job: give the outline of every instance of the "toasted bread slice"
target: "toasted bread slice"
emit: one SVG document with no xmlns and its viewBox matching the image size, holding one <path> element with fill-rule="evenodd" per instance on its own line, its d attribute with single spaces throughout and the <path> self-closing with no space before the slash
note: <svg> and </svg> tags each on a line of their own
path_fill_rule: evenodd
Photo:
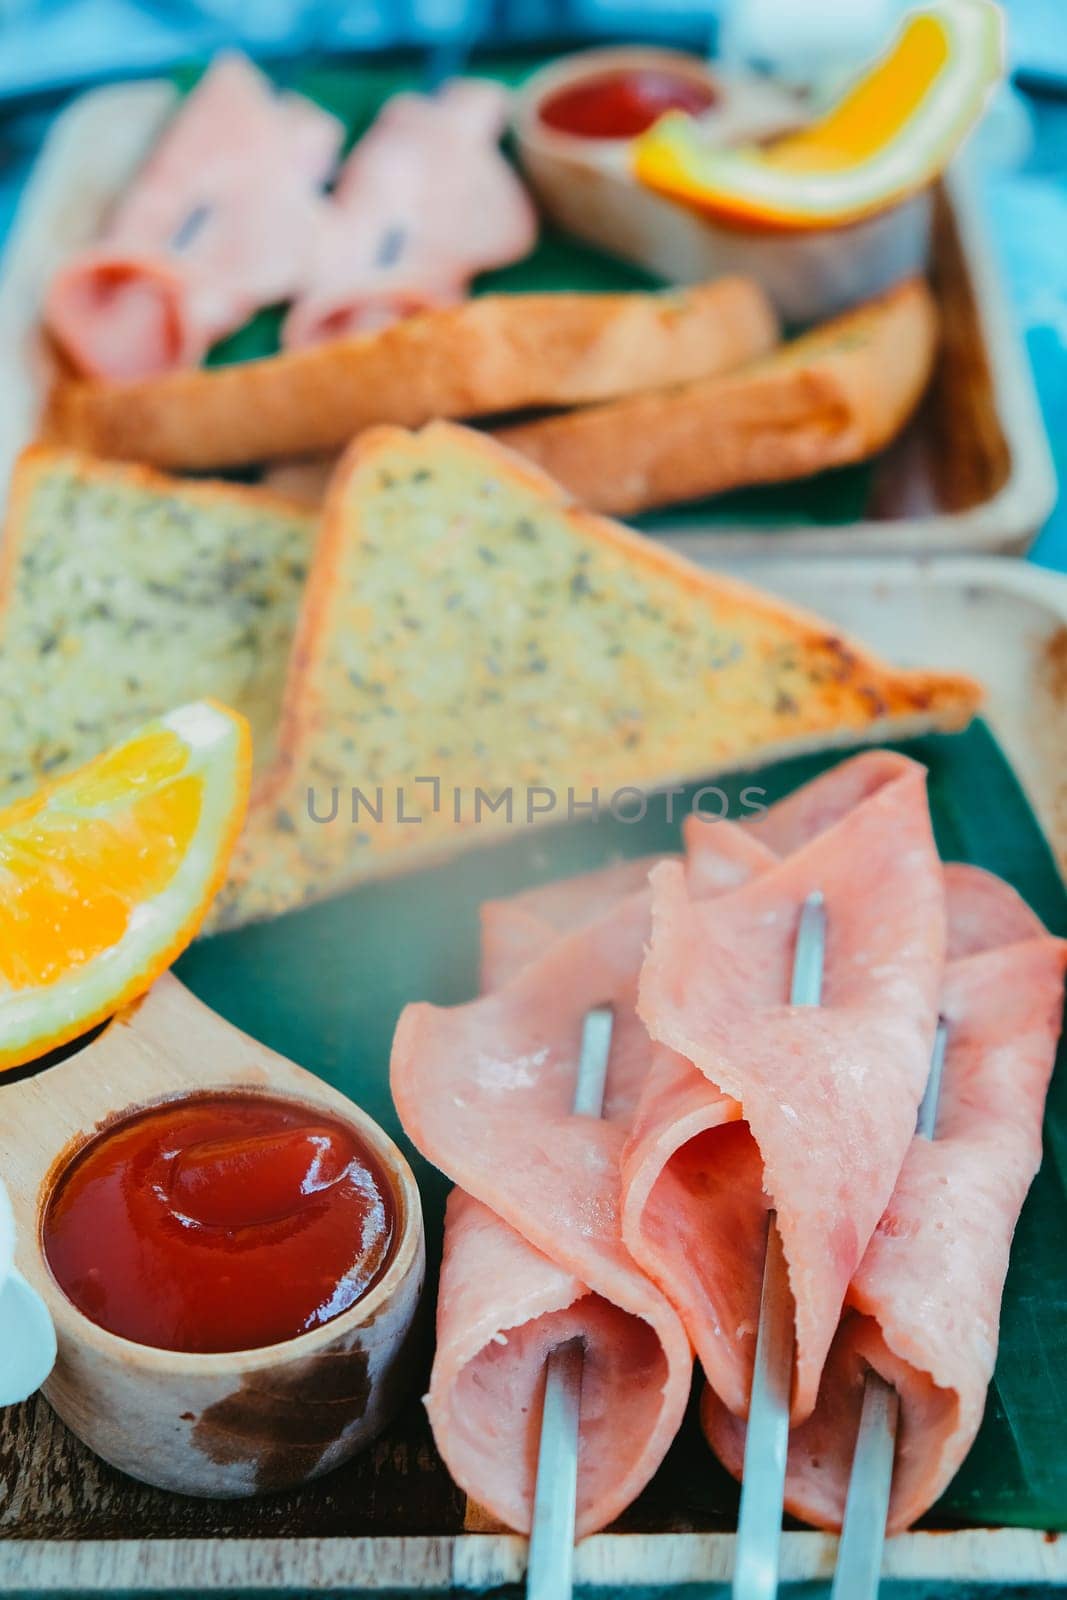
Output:
<svg viewBox="0 0 1067 1600">
<path fill-rule="evenodd" d="M 937 347 L 937 314 L 933 297 L 923 281 L 911 280 L 876 300 L 831 321 L 745 369 L 500 430 L 496 437 L 545 469 L 588 506 L 622 516 L 751 484 L 795 479 L 871 456 L 895 437 L 914 410 L 929 380 Z"/>
<path fill-rule="evenodd" d="M 44 437 L 112 458 L 142 461 L 163 467 L 201 470 L 339 451 L 362 429 L 384 422 L 414 427 L 436 417 L 474 417 L 538 407 L 581 404 L 729 370 L 771 349 L 777 338 L 777 320 L 761 288 L 744 278 L 724 278 L 712 283 L 670 292 L 605 294 L 557 293 L 488 296 L 411 317 L 379 331 L 236 365 L 184 371 L 131 383 L 60 381 L 44 418 Z"/>
<path fill-rule="evenodd" d="M 259 792 L 214 921 L 218 925 L 270 914 L 317 895 L 523 827 L 529 821 L 585 814 L 596 790 L 602 805 L 626 785 L 648 791 L 818 746 L 965 725 L 980 700 L 979 686 L 965 677 L 893 670 L 816 619 L 739 582 L 702 570 L 628 529 L 577 508 L 550 480 L 485 436 L 445 422 L 412 434 L 388 427 L 366 434 L 344 457 L 328 495 L 321 538 L 297 635 L 284 704 L 279 763 Z"/>
<path fill-rule="evenodd" d="M 106 748 L 139 724 L 186 701 L 213 696 L 245 714 L 252 725 L 256 766 L 271 765 L 288 656 L 316 533 L 318 519 L 264 491 L 221 484 L 177 482 L 143 468 L 102 464 L 74 453 L 33 446 L 16 463 L 0 555 L 0 794 L 7 802 Z"/>
</svg>

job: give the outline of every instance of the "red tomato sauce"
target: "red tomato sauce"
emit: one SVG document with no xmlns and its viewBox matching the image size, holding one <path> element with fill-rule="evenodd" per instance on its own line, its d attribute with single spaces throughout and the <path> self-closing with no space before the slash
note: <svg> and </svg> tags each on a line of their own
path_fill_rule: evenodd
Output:
<svg viewBox="0 0 1067 1600">
<path fill-rule="evenodd" d="M 42 1224 L 43 1248 L 56 1281 L 81 1312 L 101 1327 L 143 1345 L 184 1352 L 225 1352 L 257 1348 L 284 1341 L 331 1321 L 354 1305 L 386 1270 L 397 1236 L 397 1204 L 389 1177 L 371 1148 L 343 1121 L 292 1102 L 253 1094 L 195 1095 L 135 1114 L 108 1128 L 74 1157 L 49 1198 Z"/>
<path fill-rule="evenodd" d="M 663 69 L 637 68 L 602 72 L 574 82 L 549 95 L 537 110 L 541 121 L 558 132 L 591 139 L 629 139 L 647 131 L 666 111 L 681 110 L 697 116 L 710 108 L 717 98 L 711 86 Z"/>
</svg>

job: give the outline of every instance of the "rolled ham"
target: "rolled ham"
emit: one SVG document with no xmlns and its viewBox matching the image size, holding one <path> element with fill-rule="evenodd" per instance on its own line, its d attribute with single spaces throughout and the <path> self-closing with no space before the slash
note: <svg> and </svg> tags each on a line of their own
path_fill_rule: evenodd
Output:
<svg viewBox="0 0 1067 1600">
<path fill-rule="evenodd" d="M 592 926 L 630 897 L 647 890 L 650 870 L 667 856 L 646 856 L 619 861 L 594 871 L 529 889 L 508 898 L 485 902 L 481 911 L 481 987 L 484 993 L 501 987 L 546 952 L 558 937 Z"/>
<path fill-rule="evenodd" d="M 689 1395 L 692 1353 L 673 1307 L 636 1266 L 621 1240 L 618 1162 L 648 1061 L 650 1042 L 635 1012 L 637 980 L 649 927 L 649 899 L 644 889 L 619 900 L 607 915 L 563 937 L 542 921 L 543 949 L 500 943 L 490 965 L 503 986 L 467 1005 L 447 1010 L 410 1005 L 399 1020 L 390 1077 L 400 1119 L 416 1146 L 460 1187 L 449 1202 L 438 1309 L 437 1347 L 427 1404 L 437 1446 L 459 1486 L 502 1521 L 523 1533 L 530 1527 L 546 1354 L 562 1340 L 576 1334 L 585 1340 L 576 1528 L 580 1537 L 608 1523 L 630 1503 L 657 1469 L 681 1421 Z M 584 1015 L 602 1003 L 613 1003 L 616 1018 L 603 1119 L 574 1116 L 570 1110 Z"/>
<path fill-rule="evenodd" d="M 1061 1025 L 1067 944 L 1051 937 L 1009 886 L 975 868 L 948 866 L 945 873 L 949 916 L 949 958 L 941 1002 L 949 1033 L 935 1139 L 914 1138 L 890 1201 L 848 1290 L 846 1308 L 827 1361 L 814 1413 L 790 1437 L 786 1507 L 805 1521 L 836 1530 L 841 1524 L 866 1370 L 870 1366 L 899 1390 L 901 1411 L 888 1527 L 892 1533 L 910 1526 L 942 1493 L 960 1466 L 979 1429 L 997 1350 L 1001 1300 L 1014 1227 L 1040 1159 L 1044 1103 Z M 730 1470 L 741 1473 L 744 1428 L 708 1391 L 702 1417 L 711 1443 Z"/>
<path fill-rule="evenodd" d="M 292 298 L 307 280 L 316 228 L 325 204 L 321 191 L 337 159 L 344 131 L 336 119 L 301 96 L 275 93 L 267 80 L 241 55 L 221 56 L 184 102 L 117 207 L 102 240 L 67 263 L 52 281 L 44 306 L 45 322 L 74 367 L 84 375 L 120 380 L 144 378 L 197 363 L 216 340 L 240 326 L 258 308 Z"/>
<path fill-rule="evenodd" d="M 676 862 L 653 870 L 653 935 L 641 978 L 639 1012 L 659 1047 L 644 1086 L 622 1165 L 624 1236 L 635 1258 L 678 1307 L 712 1388 L 727 1411 L 744 1418 L 751 1381 L 768 1208 L 775 1208 L 795 1304 L 797 1359 L 793 1412 L 796 1423 L 810 1415 L 849 1284 L 887 1203 L 912 1136 L 934 1032 L 945 943 L 945 917 L 941 870 L 930 827 L 923 769 L 901 757 L 876 753 L 845 764 L 750 824 L 689 822 L 690 878 Z M 813 890 L 824 892 L 829 930 L 822 1007 L 794 1009 L 786 1003 L 799 908 Z M 724 893 L 715 886 L 747 876 L 748 882 Z"/>
<path fill-rule="evenodd" d="M 426 1038 L 407 1035 L 408 1115 L 422 1121 L 415 1142 L 437 1146 L 435 1119 L 453 1122 L 443 1143 L 463 1138 L 446 1103 L 459 1077 L 495 1083 L 495 1107 L 461 1087 L 458 1100 L 479 1099 L 466 1129 L 467 1157 L 454 1150 L 444 1170 L 469 1176 L 481 1169 L 479 1200 L 457 1192 L 449 1203 L 437 1353 L 429 1403 L 439 1448 L 462 1486 L 515 1528 L 527 1528 L 536 1454 L 539 1381 L 547 1350 L 580 1333 L 597 1354 L 583 1471 L 594 1475 L 580 1516 L 588 1532 L 626 1503 L 651 1466 L 647 1456 L 639 1472 L 637 1434 L 669 1427 L 653 1393 L 670 1353 L 660 1316 L 636 1315 L 633 1284 L 607 1295 L 603 1262 L 597 1271 L 578 1265 L 585 1257 L 568 1224 L 598 1239 L 615 1264 L 618 1233 L 649 1280 L 657 1283 L 681 1317 L 710 1379 L 701 1408 L 708 1439 L 727 1466 L 740 1475 L 768 1207 L 777 1207 L 797 1306 L 798 1370 L 786 1505 L 797 1517 L 834 1529 L 840 1523 L 864 1377 L 869 1364 L 895 1384 L 903 1397 L 890 1529 L 909 1526 L 952 1479 L 977 1432 L 995 1356 L 1000 1302 L 1015 1219 L 1039 1160 L 1042 1109 L 1060 1024 L 1066 947 L 1004 883 L 978 870 L 938 862 L 929 829 L 921 768 L 885 751 L 847 761 L 742 825 L 689 818 L 685 827 L 686 856 L 628 861 L 483 907 L 483 984 L 500 1011 L 477 1013 L 486 1027 L 439 1039 L 413 1078 Z M 558 1136 L 560 1109 L 573 1082 L 573 1066 L 555 1083 L 555 1121 L 541 1071 L 562 1059 L 559 1045 L 539 1057 L 556 1005 L 591 962 L 594 972 L 579 1004 L 570 1013 L 571 1051 L 585 1006 L 601 991 L 613 994 L 624 1021 L 603 1134 L 620 1180 L 621 1218 L 597 1180 L 583 1182 L 576 1148 Z M 782 1005 L 800 903 L 810 887 L 827 895 L 829 930 L 823 1016 Z M 937 1141 L 913 1138 L 939 1008 L 950 1023 Z M 652 1042 L 635 1026 L 635 974 L 650 939 L 638 1007 L 659 1036 Z M 500 1196 L 517 1170 L 521 1206 L 500 1215 Z M 438 1106 L 413 1104 L 440 1074 Z M 883 1184 L 887 1199 L 872 1220 L 872 1194 Z"/>
<path fill-rule="evenodd" d="M 543 953 L 559 936 L 590 928 L 632 896 L 644 892 L 651 913 L 650 871 L 660 863 L 671 860 L 684 861 L 687 877 L 696 894 L 702 896 L 737 887 L 774 858 L 744 830 L 729 824 L 715 833 L 715 849 L 704 848 L 700 833 L 690 831 L 691 846 L 686 857 L 668 854 L 621 859 L 599 869 L 525 890 L 508 898 L 484 902 L 481 913 L 481 990 L 497 989 Z M 711 824 L 696 824 L 700 831 Z"/>
<path fill-rule="evenodd" d="M 346 162 L 317 229 L 309 279 L 285 321 L 281 340 L 290 349 L 377 328 L 417 311 L 452 304 L 464 298 L 473 275 L 524 257 L 536 242 L 536 215 L 524 188 L 497 146 L 507 119 L 507 95 L 497 84 L 462 79 L 433 96 L 410 93 L 393 96 Z"/>
</svg>

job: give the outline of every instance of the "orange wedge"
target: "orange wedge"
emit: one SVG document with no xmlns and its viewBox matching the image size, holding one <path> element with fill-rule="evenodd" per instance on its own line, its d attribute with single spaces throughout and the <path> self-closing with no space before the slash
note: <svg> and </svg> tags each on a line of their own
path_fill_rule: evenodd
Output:
<svg viewBox="0 0 1067 1600">
<path fill-rule="evenodd" d="M 891 206 L 930 182 L 943 168 L 980 115 L 990 88 L 1003 72 L 1003 24 L 1000 8 L 989 0 L 944 0 L 907 16 L 893 45 L 826 115 L 799 132 L 760 147 L 716 148 L 702 139 L 699 121 L 682 113 L 669 113 L 634 144 L 634 171 L 643 184 L 730 222 L 784 229 L 840 226 Z"/>
<path fill-rule="evenodd" d="M 140 729 L 119 745 L 32 796 L 0 812 L 0 1071 L 31 1060 L 80 1035 L 146 990 L 193 938 L 223 877 L 247 807 L 251 767 L 251 741 L 246 719 L 216 702 L 189 703 Z"/>
</svg>

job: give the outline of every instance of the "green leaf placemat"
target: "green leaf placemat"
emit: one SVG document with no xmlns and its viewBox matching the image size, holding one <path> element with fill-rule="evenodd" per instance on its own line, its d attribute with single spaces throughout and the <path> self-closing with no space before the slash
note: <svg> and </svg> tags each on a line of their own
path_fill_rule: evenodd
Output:
<svg viewBox="0 0 1067 1600">
<path fill-rule="evenodd" d="M 180 961 L 177 972 L 209 1005 L 265 1043 L 311 1069 L 359 1102 L 403 1144 L 412 1157 L 424 1198 L 432 1258 L 437 1256 L 446 1183 L 406 1146 L 387 1089 L 390 1042 L 399 1010 L 412 999 L 454 1004 L 476 993 L 480 901 L 627 856 L 679 847 L 679 821 L 668 821 L 664 797 L 652 797 L 644 820 L 627 824 L 610 818 L 517 833 L 512 840 L 474 851 L 438 868 L 380 882 L 268 923 L 198 943 Z M 1067 1169 L 1067 1073 L 1062 1050 L 1048 1105 L 1045 1161 L 1019 1225 L 1004 1304 L 1000 1355 L 985 1421 L 975 1448 L 931 1519 L 1067 1529 L 1067 1263 L 1064 1180 Z M 898 747 L 928 765 L 934 827 L 943 856 L 986 867 L 1010 881 L 1054 932 L 1067 936 L 1067 896 L 1043 834 L 999 746 L 980 722 L 962 735 L 933 735 Z M 713 1463 L 691 1418 L 650 1490 L 650 1519 L 656 1504 L 687 1508 L 694 1516 L 730 1514 L 737 1489 Z M 736 816 L 744 785 L 759 784 L 771 801 L 843 758 L 838 753 L 792 760 L 763 771 L 720 780 Z M 688 810 L 688 797 L 675 802 L 676 820 Z"/>
</svg>

